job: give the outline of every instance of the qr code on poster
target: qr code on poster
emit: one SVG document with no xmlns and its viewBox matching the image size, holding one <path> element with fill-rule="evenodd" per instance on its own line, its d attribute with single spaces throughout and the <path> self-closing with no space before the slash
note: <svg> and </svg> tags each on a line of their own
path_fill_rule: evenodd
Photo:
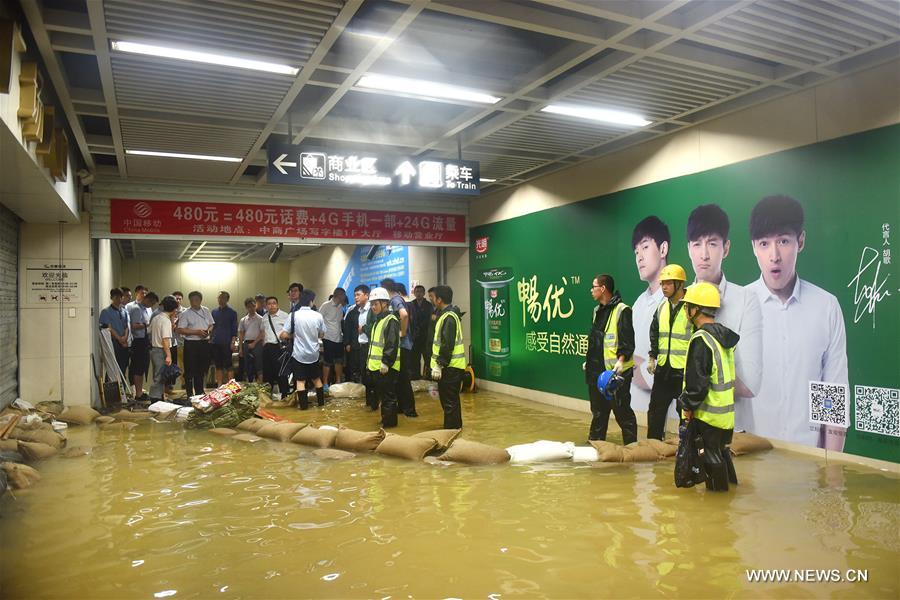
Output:
<svg viewBox="0 0 900 600">
<path fill-rule="evenodd" d="M 855 385 L 855 425 L 857 430 L 867 432 L 900 437 L 900 390 L 896 389 Z"/>
<path fill-rule="evenodd" d="M 809 408 L 810 422 L 827 425 L 832 425 L 844 427 L 849 427 L 849 386 L 846 384 L 809 381 Z"/>
</svg>

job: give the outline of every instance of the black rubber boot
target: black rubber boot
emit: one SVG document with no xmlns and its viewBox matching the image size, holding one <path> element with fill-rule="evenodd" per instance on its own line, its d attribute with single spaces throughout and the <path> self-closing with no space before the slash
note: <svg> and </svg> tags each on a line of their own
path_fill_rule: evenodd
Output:
<svg viewBox="0 0 900 600">
<path fill-rule="evenodd" d="M 317 401 L 317 406 L 321 407 L 325 405 L 324 388 L 322 387 L 315 388 Z"/>
</svg>

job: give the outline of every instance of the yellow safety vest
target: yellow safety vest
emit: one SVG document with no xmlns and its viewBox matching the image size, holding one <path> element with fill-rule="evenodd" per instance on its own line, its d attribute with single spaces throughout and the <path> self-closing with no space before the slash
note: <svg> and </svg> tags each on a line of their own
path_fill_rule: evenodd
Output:
<svg viewBox="0 0 900 600">
<path fill-rule="evenodd" d="M 451 318 L 455 321 L 456 327 L 456 336 L 450 359 L 449 367 L 457 368 L 462 370 L 466 370 L 466 358 L 462 335 L 462 330 L 459 316 L 453 311 L 444 311 L 438 319 L 435 326 L 432 349 L 432 355 L 430 365 L 432 369 L 438 368 L 437 358 L 440 352 L 440 336 L 445 318 Z"/>
<path fill-rule="evenodd" d="M 385 327 L 388 320 L 393 320 L 399 322 L 396 315 L 392 313 L 377 321 L 372 330 L 371 338 L 369 344 L 369 354 L 366 368 L 370 371 L 379 371 L 382 363 L 384 344 Z M 401 363 L 399 349 L 399 339 L 398 342 L 398 351 L 396 359 L 391 367 L 394 371 L 399 371 Z"/>
<path fill-rule="evenodd" d="M 664 300 L 657 311 L 658 325 L 658 353 L 657 364 L 661 366 L 668 362 L 673 369 L 684 369 L 693 327 L 686 315 L 686 311 L 683 306 L 677 313 L 672 327 L 670 329 L 671 312 L 672 308 L 669 300 Z"/>
<path fill-rule="evenodd" d="M 606 369 L 610 370 L 614 368 L 618 360 L 617 352 L 618 342 L 618 323 L 619 317 L 625 308 L 630 308 L 626 304 L 619 302 L 613 310 L 606 325 L 604 336 L 603 347 L 604 364 Z M 633 356 L 624 362 L 624 367 L 626 370 L 634 366 Z"/>
<path fill-rule="evenodd" d="M 720 429 L 734 429 L 734 393 L 735 379 L 734 352 L 733 348 L 725 349 L 709 332 L 702 330 L 696 330 L 690 340 L 700 338 L 711 350 L 713 357 L 713 361 L 709 387 L 707 395 L 700 407 L 694 413 L 694 417 Z"/>
</svg>

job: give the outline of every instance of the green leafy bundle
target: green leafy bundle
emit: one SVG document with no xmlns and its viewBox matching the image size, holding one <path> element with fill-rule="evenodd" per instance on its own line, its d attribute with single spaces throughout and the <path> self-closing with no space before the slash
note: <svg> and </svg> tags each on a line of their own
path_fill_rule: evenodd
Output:
<svg viewBox="0 0 900 600">
<path fill-rule="evenodd" d="M 231 428 L 243 421 L 253 416 L 260 404 L 259 396 L 270 394 L 270 385 L 250 383 L 243 385 L 241 392 L 233 395 L 228 403 L 221 407 L 208 413 L 204 413 L 196 410 L 191 413 L 186 422 L 186 427 L 194 429 Z"/>
</svg>

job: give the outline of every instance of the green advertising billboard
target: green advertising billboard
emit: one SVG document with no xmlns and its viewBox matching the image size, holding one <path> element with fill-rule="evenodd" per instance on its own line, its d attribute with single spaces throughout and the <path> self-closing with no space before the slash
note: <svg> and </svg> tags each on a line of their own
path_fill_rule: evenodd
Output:
<svg viewBox="0 0 900 600">
<path fill-rule="evenodd" d="M 742 336 L 735 357 L 739 392 L 735 395 L 736 427 L 783 441 L 828 448 L 900 463 L 900 276 L 891 252 L 900 239 L 900 125 L 819 143 L 691 175 L 666 180 L 471 229 L 472 360 L 479 378 L 587 400 L 587 386 L 582 369 L 594 303 L 590 290 L 595 274 L 612 274 L 623 301 L 633 308 L 636 368 L 632 389 L 632 408 L 646 412 L 653 378 L 646 367 L 651 317 L 663 298 L 656 277 L 665 263 L 684 266 L 690 283 L 696 278 L 715 282 L 724 295 L 719 320 Z M 710 227 L 721 229 L 725 227 L 720 246 L 705 244 Z M 791 234 L 788 221 L 797 222 L 796 202 L 800 205 L 801 231 Z"/>
</svg>

